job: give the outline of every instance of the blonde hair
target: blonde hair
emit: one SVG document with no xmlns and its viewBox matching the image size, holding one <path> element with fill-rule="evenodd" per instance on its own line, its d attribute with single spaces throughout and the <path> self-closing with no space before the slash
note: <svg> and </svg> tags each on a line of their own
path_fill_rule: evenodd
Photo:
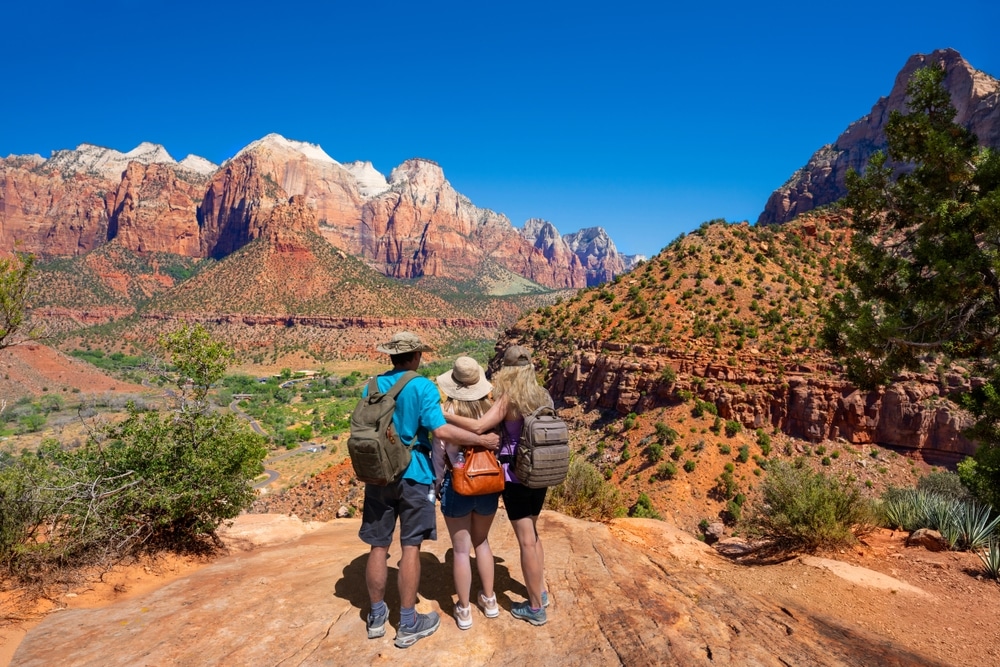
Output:
<svg viewBox="0 0 1000 667">
<path fill-rule="evenodd" d="M 533 366 L 502 366 L 492 378 L 495 398 L 499 399 L 504 396 L 508 402 L 508 408 L 512 407 L 519 415 L 524 416 L 543 406 L 552 406 L 553 402 L 547 390 L 540 386 L 537 382 Z"/>
<path fill-rule="evenodd" d="M 450 411 L 459 416 L 477 419 L 481 417 L 488 411 L 492 404 L 489 398 L 485 397 L 475 400 L 461 400 L 448 397 L 442 406 L 442 410 L 446 412 Z"/>
</svg>

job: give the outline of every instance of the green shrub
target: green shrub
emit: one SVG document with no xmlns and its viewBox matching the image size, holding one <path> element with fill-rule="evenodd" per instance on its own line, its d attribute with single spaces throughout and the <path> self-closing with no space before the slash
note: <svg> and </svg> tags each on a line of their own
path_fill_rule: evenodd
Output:
<svg viewBox="0 0 1000 667">
<path fill-rule="evenodd" d="M 740 422 L 733 420 L 728 420 L 725 424 L 725 432 L 728 437 L 733 437 L 742 431 L 742 425 Z"/>
<path fill-rule="evenodd" d="M 757 429 L 756 432 L 757 441 L 764 456 L 769 456 L 771 449 L 771 437 L 762 429 Z"/>
<path fill-rule="evenodd" d="M 549 508 L 574 517 L 592 520 L 607 520 L 619 514 L 619 491 L 606 481 L 596 466 L 579 457 L 572 457 L 566 479 L 561 484 L 550 489 L 546 499 L 546 504 Z"/>
<path fill-rule="evenodd" d="M 636 503 L 629 511 L 629 516 L 639 518 L 643 518 L 662 519 L 661 515 L 654 508 L 651 500 L 648 495 L 644 493 L 640 493 Z"/>
<path fill-rule="evenodd" d="M 661 381 L 668 385 L 671 385 L 675 383 L 677 376 L 676 372 L 672 366 L 667 365 L 661 370 L 660 377 Z"/>
<path fill-rule="evenodd" d="M 725 455 L 729 455 L 732 451 L 730 445 L 726 444 L 719 444 L 719 450 L 721 454 Z"/>
<path fill-rule="evenodd" d="M 675 461 L 679 461 L 684 452 L 684 448 L 680 445 L 676 445 L 671 453 L 671 458 Z"/>
<path fill-rule="evenodd" d="M 668 426 L 663 422 L 657 422 L 654 426 L 657 438 L 660 444 L 667 446 L 673 444 L 679 435 L 676 430 Z"/>
<path fill-rule="evenodd" d="M 652 441 L 647 448 L 647 453 L 651 462 L 656 463 L 662 459 L 664 450 L 663 445 L 656 441 Z"/>
<path fill-rule="evenodd" d="M 677 474 L 677 466 L 671 461 L 665 461 L 660 464 L 657 469 L 657 477 L 663 480 L 670 480 L 675 478 Z"/>
<path fill-rule="evenodd" d="M 870 507 L 859 491 L 850 484 L 831 478 L 820 472 L 815 473 L 806 466 L 799 468 L 782 461 L 775 461 L 769 467 L 768 474 L 761 485 L 762 502 L 756 506 L 744 522 L 744 527 L 748 534 L 769 541 L 773 548 L 780 550 L 810 550 L 853 543 L 857 535 L 869 528 L 872 516 Z"/>
<path fill-rule="evenodd" d="M 750 455 L 748 445 L 744 445 L 740 447 L 738 456 L 737 457 L 738 461 L 742 463 L 746 463 L 749 459 Z"/>
<path fill-rule="evenodd" d="M 687 459 L 683 465 L 684 470 L 688 473 L 692 473 L 696 468 L 696 464 L 695 460 Z"/>
<path fill-rule="evenodd" d="M 943 497 L 966 501 L 972 500 L 972 495 L 969 490 L 962 482 L 958 474 L 946 471 L 934 471 L 918 480 L 916 489 L 936 494 Z"/>
</svg>

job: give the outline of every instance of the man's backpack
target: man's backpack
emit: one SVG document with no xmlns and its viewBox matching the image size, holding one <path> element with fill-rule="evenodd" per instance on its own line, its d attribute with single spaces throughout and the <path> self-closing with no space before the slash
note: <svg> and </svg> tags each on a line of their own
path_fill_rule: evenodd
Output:
<svg viewBox="0 0 1000 667">
<path fill-rule="evenodd" d="M 371 378 L 368 384 L 368 394 L 360 399 L 351 417 L 351 427 L 347 446 L 355 473 L 362 482 L 375 485 L 385 486 L 398 480 L 410 463 L 412 442 L 409 446 L 397 435 L 393 422 L 396 398 L 405 385 L 420 374 L 413 371 L 406 371 L 389 390 L 383 393 L 378 390 L 377 378 Z"/>
<path fill-rule="evenodd" d="M 564 481 L 568 471 L 570 454 L 568 439 L 568 428 L 565 422 L 557 416 L 551 407 L 543 406 L 525 416 L 520 441 L 517 448 L 514 472 L 521 484 L 530 488 L 540 488 L 558 485 Z"/>
</svg>

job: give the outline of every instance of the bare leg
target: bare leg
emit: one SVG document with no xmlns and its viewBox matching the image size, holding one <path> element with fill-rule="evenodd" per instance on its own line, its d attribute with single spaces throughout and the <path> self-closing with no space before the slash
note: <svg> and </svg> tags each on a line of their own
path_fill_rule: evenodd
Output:
<svg viewBox="0 0 1000 667">
<path fill-rule="evenodd" d="M 484 516 L 473 512 L 471 516 L 471 541 L 475 550 L 477 570 L 482 584 L 483 591 L 487 598 L 494 597 L 494 557 L 488 541 L 488 536 L 495 514 Z"/>
<path fill-rule="evenodd" d="M 453 546 L 453 575 L 459 606 L 464 608 L 469 606 L 470 602 L 471 578 L 471 571 L 470 554 L 472 546 L 472 541 L 470 535 L 470 524 L 474 515 L 470 514 L 463 517 L 444 517 L 450 534 Z"/>
<path fill-rule="evenodd" d="M 415 608 L 421 571 L 421 566 L 419 556 L 420 546 L 403 546 L 398 575 L 398 584 L 400 595 L 401 608 Z"/>
<path fill-rule="evenodd" d="M 366 583 L 371 603 L 376 603 L 384 600 L 388 570 L 387 562 L 388 554 L 388 547 L 380 547 L 372 546 L 371 548 L 366 567 Z"/>
<path fill-rule="evenodd" d="M 525 579 L 525 584 L 528 591 L 529 603 L 532 608 L 542 608 L 541 596 L 543 581 L 544 565 L 541 556 L 542 552 L 538 544 L 538 538 L 535 526 L 537 516 L 521 518 L 511 523 L 519 543 L 522 573 Z"/>
</svg>

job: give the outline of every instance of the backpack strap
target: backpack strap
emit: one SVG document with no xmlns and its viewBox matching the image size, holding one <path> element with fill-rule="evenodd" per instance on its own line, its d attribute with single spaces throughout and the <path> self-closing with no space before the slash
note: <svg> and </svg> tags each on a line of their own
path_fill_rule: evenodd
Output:
<svg viewBox="0 0 1000 667">
<path fill-rule="evenodd" d="M 421 375 L 414 371 L 406 371 L 393 385 L 390 389 L 385 392 L 385 396 L 395 400 L 398 395 L 407 384 L 415 378 Z M 399 436 L 400 440 L 411 451 L 418 441 L 416 434 L 412 442 L 406 443 L 402 436 Z M 369 390 L 369 395 L 371 395 L 371 387 L 374 386 L 377 392 L 377 377 L 372 377 L 370 381 Z"/>
<path fill-rule="evenodd" d="M 414 371 L 406 371 L 394 384 L 386 393 L 386 395 L 394 399 L 395 399 L 404 387 L 413 379 L 420 376 L 420 374 Z M 375 378 L 372 378 L 372 382 L 375 382 Z"/>
</svg>

